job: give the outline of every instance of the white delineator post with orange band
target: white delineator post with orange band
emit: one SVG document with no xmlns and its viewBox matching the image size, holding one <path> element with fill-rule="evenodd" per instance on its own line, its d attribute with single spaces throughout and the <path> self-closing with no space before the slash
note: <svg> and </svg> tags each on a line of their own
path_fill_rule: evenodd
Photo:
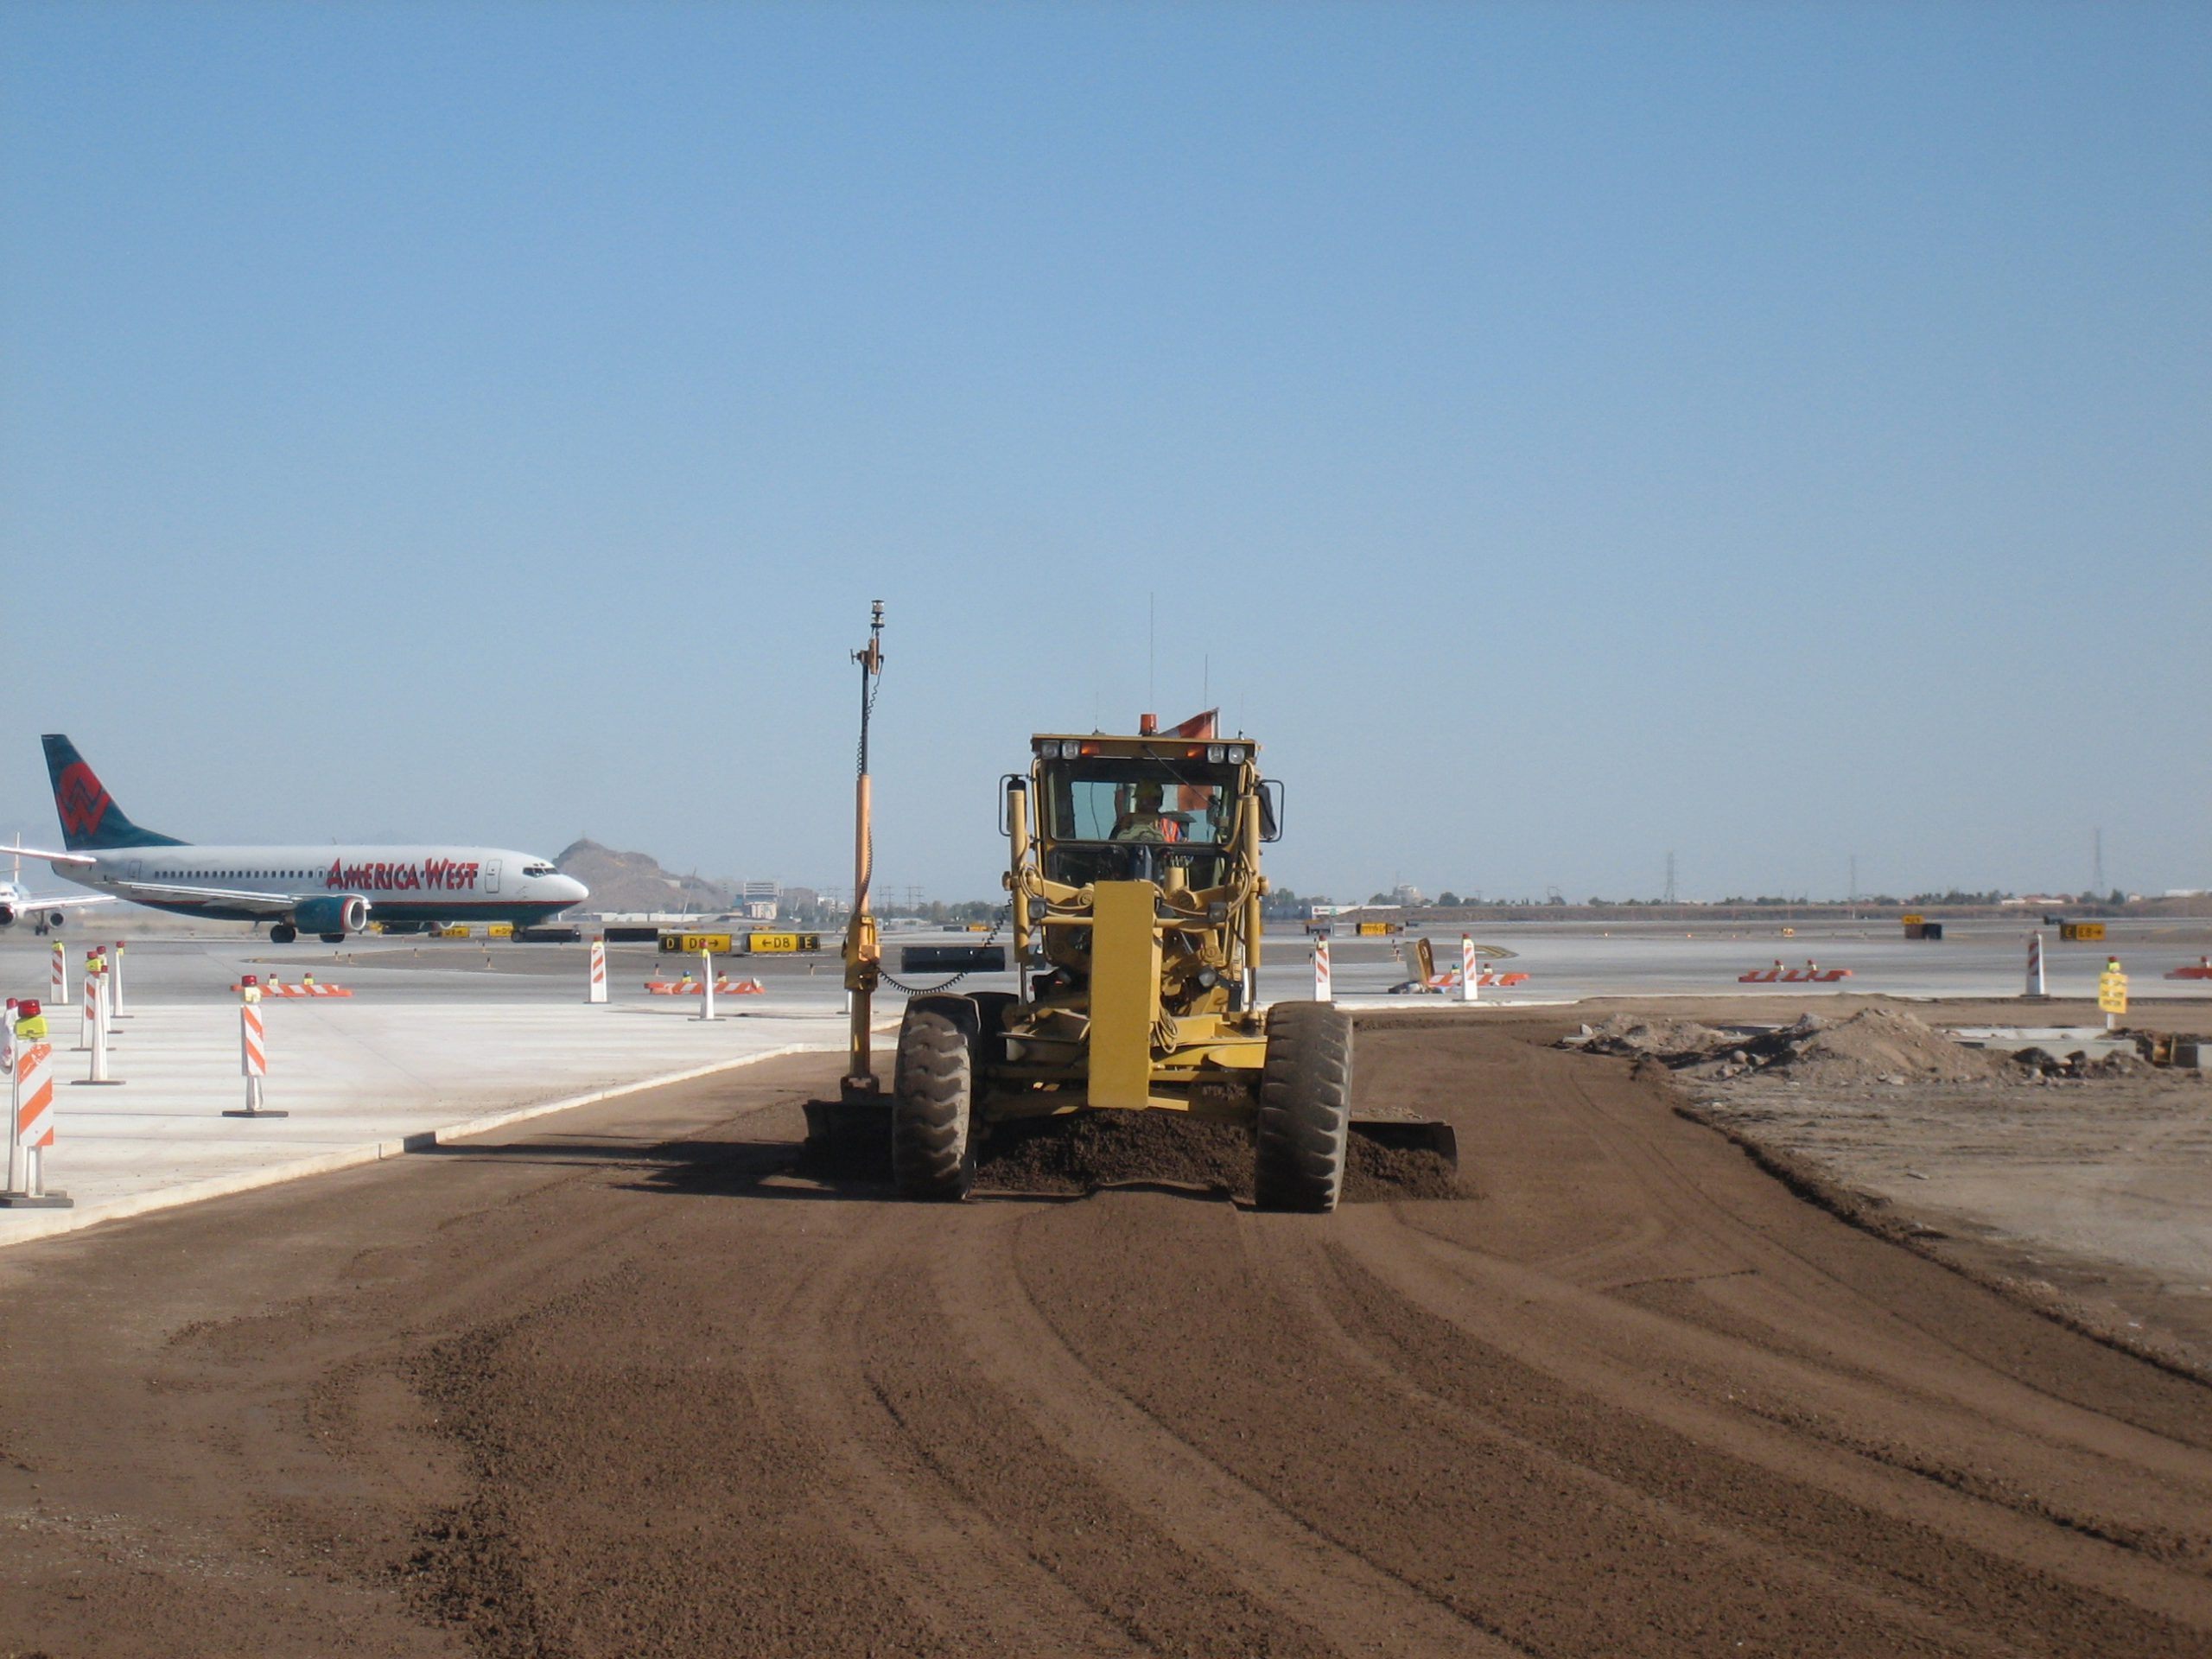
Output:
<svg viewBox="0 0 2212 1659">
<path fill-rule="evenodd" d="M 88 968 L 82 976 L 81 995 L 79 1001 L 80 1020 L 79 1043 L 75 1046 L 78 1052 L 88 1052 L 94 1046 L 95 1034 L 100 1023 L 101 993 L 99 976 Z"/>
<path fill-rule="evenodd" d="M 2039 931 L 2030 933 L 2028 944 L 2024 995 L 2030 998 L 2042 1000 L 2047 996 L 2042 947 L 2042 936 Z"/>
<path fill-rule="evenodd" d="M 89 973 L 86 979 L 85 1010 L 90 1020 L 90 1054 L 87 1077 L 73 1081 L 73 1086 L 121 1086 L 122 1080 L 110 1077 L 108 1044 L 111 1016 L 107 1000 L 106 975 Z"/>
<path fill-rule="evenodd" d="M 1314 977 L 1314 1000 L 1322 1002 L 1332 1001 L 1332 989 L 1329 938 L 1324 935 L 1316 939 L 1313 958 Z"/>
<path fill-rule="evenodd" d="M 1463 1002 L 1478 1001 L 1479 978 L 1475 949 L 1470 935 L 1463 933 L 1461 944 L 1461 984 Z"/>
<path fill-rule="evenodd" d="M 110 963 L 109 1010 L 111 1018 L 118 1020 L 124 1018 L 124 941 L 118 940 L 114 943 L 109 959 Z"/>
<path fill-rule="evenodd" d="M 700 953 L 702 959 L 702 1011 L 699 1018 L 703 1021 L 712 1021 L 715 1018 L 715 973 L 711 950 L 702 949 Z"/>
<path fill-rule="evenodd" d="M 588 944 L 588 1004 L 598 1005 L 608 1002 L 606 946 L 604 938 L 594 938 Z"/>
<path fill-rule="evenodd" d="M 66 950 L 63 944 L 57 941 L 52 945 L 48 1005 L 57 1008 L 67 1005 L 69 998 Z"/>
</svg>

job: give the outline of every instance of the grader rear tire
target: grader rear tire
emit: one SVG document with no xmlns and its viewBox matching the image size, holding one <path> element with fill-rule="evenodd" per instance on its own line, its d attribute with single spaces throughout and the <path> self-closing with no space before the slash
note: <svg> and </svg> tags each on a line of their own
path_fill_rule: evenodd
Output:
<svg viewBox="0 0 2212 1659">
<path fill-rule="evenodd" d="M 916 998 L 902 1019 L 896 1058 L 893 1110 L 893 1167 L 895 1184 L 901 1196 L 918 1200 L 957 1201 L 965 1198 L 973 1185 L 976 1164 L 974 1007 L 965 998 Z"/>
<path fill-rule="evenodd" d="M 1255 1200 L 1262 1209 L 1324 1213 L 1335 1210 L 1340 1196 L 1346 1162 L 1352 1084 L 1352 1027 L 1349 1014 L 1318 1001 L 1275 1003 L 1268 1014 L 1266 1053 L 1255 1128 Z"/>
</svg>

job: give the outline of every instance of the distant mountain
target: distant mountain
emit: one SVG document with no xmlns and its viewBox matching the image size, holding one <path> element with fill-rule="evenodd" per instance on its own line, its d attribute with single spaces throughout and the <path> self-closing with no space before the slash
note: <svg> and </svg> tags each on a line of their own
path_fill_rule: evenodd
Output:
<svg viewBox="0 0 2212 1659">
<path fill-rule="evenodd" d="M 555 861 L 562 871 L 583 882 L 591 890 L 587 909 L 601 912 L 695 912 L 717 913 L 730 907 L 734 898 L 729 887 L 690 875 L 678 875 L 664 869 L 653 857 L 645 853 L 617 851 L 589 839 L 579 839 L 558 855 Z"/>
</svg>

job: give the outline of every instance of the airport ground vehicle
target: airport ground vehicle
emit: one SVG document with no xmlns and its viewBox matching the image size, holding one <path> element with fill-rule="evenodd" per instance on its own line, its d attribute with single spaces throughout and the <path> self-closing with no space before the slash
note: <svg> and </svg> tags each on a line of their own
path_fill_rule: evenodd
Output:
<svg viewBox="0 0 2212 1659">
<path fill-rule="evenodd" d="M 1333 1004 L 1300 1001 L 1255 1005 L 1262 923 L 1262 846 L 1280 832 L 1281 791 L 1260 775 L 1256 744 L 1154 731 L 1148 718 L 1138 735 L 1036 735 L 1028 773 L 1004 779 L 1004 818 L 1019 993 L 925 994 L 910 1001 L 899 1032 L 891 1110 L 893 1174 L 904 1195 L 957 1200 L 970 1190 L 979 1144 L 996 1123 L 1084 1111 L 1160 1110 L 1249 1125 L 1254 1136 L 1255 1198 L 1263 1208 L 1332 1211 L 1342 1190 L 1351 1130 L 1456 1154 L 1448 1124 L 1353 1120 L 1351 1019 Z"/>
</svg>

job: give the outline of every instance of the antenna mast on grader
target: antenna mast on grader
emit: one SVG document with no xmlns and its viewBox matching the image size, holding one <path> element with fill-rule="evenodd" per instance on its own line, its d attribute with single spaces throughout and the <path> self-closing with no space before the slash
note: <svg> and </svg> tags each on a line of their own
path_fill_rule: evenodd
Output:
<svg viewBox="0 0 2212 1659">
<path fill-rule="evenodd" d="M 848 1065 L 841 1090 L 845 1098 L 874 1099 L 881 1090 L 873 1069 L 870 1029 L 873 995 L 880 982 L 881 953 L 877 928 L 869 906 L 872 870 L 872 783 L 870 771 L 870 719 L 884 659 L 880 642 L 884 622 L 884 603 L 873 601 L 870 634 L 867 645 L 852 655 L 861 669 L 860 729 L 857 752 L 855 847 L 854 894 L 843 954 L 850 1017 Z"/>
</svg>

